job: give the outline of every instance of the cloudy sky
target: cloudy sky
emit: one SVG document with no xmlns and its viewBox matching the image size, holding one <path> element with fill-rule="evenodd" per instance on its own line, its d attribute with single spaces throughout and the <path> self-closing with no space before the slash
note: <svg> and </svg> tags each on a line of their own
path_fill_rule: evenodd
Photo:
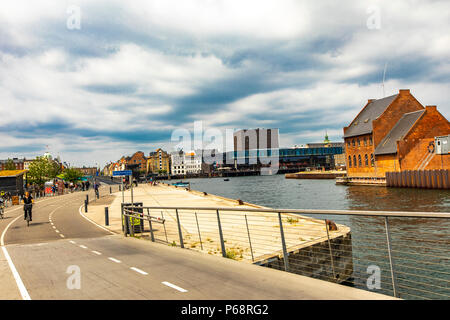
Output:
<svg viewBox="0 0 450 320">
<path fill-rule="evenodd" d="M 230 129 L 265 127 L 280 128 L 282 146 L 321 141 L 326 130 L 332 140 L 342 140 L 342 127 L 350 122 L 368 99 L 383 97 L 383 71 L 386 65 L 385 96 L 394 94 L 401 88 L 409 88 L 423 105 L 436 105 L 443 115 L 450 119 L 450 0 L 398 0 L 394 1 L 372 0 L 323 0 L 319 1 L 283 0 L 225 0 L 65 1 L 15 0 L 1 2 L 0 8 L 0 158 L 34 156 L 44 153 L 48 144 L 50 152 L 75 165 L 101 165 L 137 150 L 147 153 L 162 145 L 169 149 L 172 132 L 181 128 L 192 129 L 195 121 L 202 121 L 204 128 Z"/>
</svg>

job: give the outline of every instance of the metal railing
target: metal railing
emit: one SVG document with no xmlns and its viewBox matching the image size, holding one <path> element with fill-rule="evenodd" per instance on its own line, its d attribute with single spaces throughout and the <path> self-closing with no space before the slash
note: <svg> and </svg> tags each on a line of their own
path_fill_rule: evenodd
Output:
<svg viewBox="0 0 450 320">
<path fill-rule="evenodd" d="M 122 218 L 124 233 L 162 243 L 201 251 L 241 261 L 278 269 L 406 299 L 450 299 L 450 213 L 325 210 L 262 209 L 256 208 L 212 208 L 123 206 Z"/>
</svg>

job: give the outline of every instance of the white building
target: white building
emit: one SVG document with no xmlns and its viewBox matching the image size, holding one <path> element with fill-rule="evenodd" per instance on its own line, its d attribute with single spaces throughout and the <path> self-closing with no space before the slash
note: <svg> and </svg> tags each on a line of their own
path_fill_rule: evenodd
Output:
<svg viewBox="0 0 450 320">
<path fill-rule="evenodd" d="M 173 175 L 186 174 L 198 174 L 202 172 L 202 158 L 201 154 L 197 155 L 195 152 L 191 152 L 185 153 L 181 151 L 171 153 L 171 172 Z"/>
<path fill-rule="evenodd" d="M 186 174 L 185 160 L 184 153 L 183 151 L 177 151 L 171 153 L 171 174 L 173 175 Z"/>
<path fill-rule="evenodd" d="M 197 156 L 195 152 L 185 153 L 185 163 L 186 173 L 189 174 L 198 174 L 202 172 L 202 159 L 201 154 Z"/>
</svg>

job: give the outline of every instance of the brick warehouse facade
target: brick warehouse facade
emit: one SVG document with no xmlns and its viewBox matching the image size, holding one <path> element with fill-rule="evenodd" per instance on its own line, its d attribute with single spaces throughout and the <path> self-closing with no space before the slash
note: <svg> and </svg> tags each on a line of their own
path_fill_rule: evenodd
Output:
<svg viewBox="0 0 450 320">
<path fill-rule="evenodd" d="M 346 156 L 347 174 L 348 178 L 356 177 L 363 178 L 384 178 L 387 172 L 397 172 L 407 170 L 419 170 L 450 169 L 450 155 L 430 155 L 429 149 L 436 136 L 442 136 L 450 134 L 450 123 L 437 110 L 436 106 L 428 106 L 424 108 L 413 96 L 409 90 L 399 90 L 398 94 L 381 99 L 369 101 L 348 127 L 344 127 L 344 135 Z"/>
<path fill-rule="evenodd" d="M 147 159 L 142 151 L 139 151 L 135 153 L 128 159 L 127 160 L 127 166 L 130 168 L 135 169 L 135 171 L 143 172 L 147 172 Z"/>
</svg>

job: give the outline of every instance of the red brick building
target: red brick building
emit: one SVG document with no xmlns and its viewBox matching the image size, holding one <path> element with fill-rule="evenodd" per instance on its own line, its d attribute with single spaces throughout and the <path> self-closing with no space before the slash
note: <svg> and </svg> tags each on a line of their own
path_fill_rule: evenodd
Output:
<svg viewBox="0 0 450 320">
<path fill-rule="evenodd" d="M 137 171 L 143 172 L 147 172 L 147 159 L 145 156 L 144 152 L 140 151 L 139 151 L 135 153 L 129 158 L 127 158 L 127 166 L 136 170 Z"/>
<path fill-rule="evenodd" d="M 24 170 L 24 163 L 25 159 L 13 158 L 14 159 L 0 160 L 0 170 L 6 170 L 7 165 L 10 160 L 15 167 L 14 171 L 15 170 Z"/>
<path fill-rule="evenodd" d="M 378 100 L 368 100 L 368 102 L 348 127 L 344 127 L 347 173 L 348 177 L 384 178 L 387 172 L 410 170 L 450 169 L 450 155 L 430 155 L 435 137 L 450 134 L 450 125 L 446 118 L 438 112 L 436 106 L 428 106 L 424 108 L 414 97 L 409 90 L 399 90 L 398 94 Z"/>
</svg>

